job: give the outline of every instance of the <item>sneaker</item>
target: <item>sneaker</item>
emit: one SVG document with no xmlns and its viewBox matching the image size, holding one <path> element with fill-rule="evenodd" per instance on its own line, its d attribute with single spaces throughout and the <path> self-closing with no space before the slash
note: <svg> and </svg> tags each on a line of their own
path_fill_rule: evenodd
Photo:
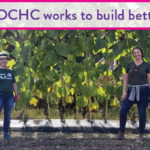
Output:
<svg viewBox="0 0 150 150">
<path fill-rule="evenodd" d="M 3 135 L 4 139 L 5 139 L 9 140 L 11 137 L 8 133 L 4 133 L 4 137 Z"/>
<path fill-rule="evenodd" d="M 125 139 L 124 134 L 125 133 L 120 132 L 114 137 L 112 138 L 115 140 L 121 140 Z"/>
</svg>

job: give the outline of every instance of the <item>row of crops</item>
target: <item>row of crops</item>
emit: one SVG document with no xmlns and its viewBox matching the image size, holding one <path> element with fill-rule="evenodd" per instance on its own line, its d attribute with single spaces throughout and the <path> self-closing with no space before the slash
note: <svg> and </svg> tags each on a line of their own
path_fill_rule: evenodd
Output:
<svg viewBox="0 0 150 150">
<path fill-rule="evenodd" d="M 144 59 L 149 62 L 150 56 L 150 30 L 73 30 L 0 30 L 0 50 L 5 50 L 9 52 L 11 59 L 8 64 L 9 68 L 13 68 L 16 75 L 16 79 L 20 95 L 19 96 L 19 101 L 16 107 L 24 110 L 28 109 L 29 105 L 35 107 L 44 108 L 45 113 L 48 118 L 51 118 L 51 108 L 59 110 L 59 114 L 62 119 L 66 109 L 72 109 L 76 113 L 89 113 L 94 112 L 98 113 L 100 109 L 103 109 L 104 119 L 109 109 L 110 111 L 112 106 L 116 106 L 120 104 L 119 102 L 121 98 L 122 90 L 122 75 L 125 71 L 125 66 L 132 58 L 132 48 L 139 45 L 144 51 L 145 56 Z M 117 62 L 115 66 L 113 61 Z"/>
</svg>

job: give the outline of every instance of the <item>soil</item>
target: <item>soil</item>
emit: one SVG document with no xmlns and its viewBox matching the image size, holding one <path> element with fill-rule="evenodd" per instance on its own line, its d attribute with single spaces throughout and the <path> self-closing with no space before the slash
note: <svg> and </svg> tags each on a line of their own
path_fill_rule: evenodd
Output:
<svg viewBox="0 0 150 150">
<path fill-rule="evenodd" d="M 4 140 L 2 136 L 2 131 L 0 134 L 0 150 L 150 150 L 150 136 L 149 134 L 145 135 L 144 140 L 144 141 L 140 143 L 136 141 L 138 135 L 137 134 L 129 133 L 126 134 L 126 139 L 122 141 L 118 140 L 113 140 L 112 137 L 116 135 L 115 134 L 111 134 L 93 133 L 72 133 L 52 132 L 12 132 L 11 134 L 12 138 L 9 140 Z"/>
</svg>

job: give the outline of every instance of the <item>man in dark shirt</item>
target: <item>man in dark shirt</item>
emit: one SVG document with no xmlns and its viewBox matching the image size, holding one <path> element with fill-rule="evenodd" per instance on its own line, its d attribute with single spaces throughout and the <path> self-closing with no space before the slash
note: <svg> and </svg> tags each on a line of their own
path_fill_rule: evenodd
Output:
<svg viewBox="0 0 150 150">
<path fill-rule="evenodd" d="M 0 51 L 0 113 L 2 109 L 4 106 L 4 123 L 3 127 L 4 133 L 4 139 L 10 139 L 9 130 L 10 123 L 10 119 L 11 109 L 14 102 L 13 90 L 15 93 L 15 99 L 17 102 L 18 98 L 17 88 L 14 75 L 12 71 L 13 70 L 11 70 L 7 68 L 8 56 L 6 52 L 2 51 L 1 53 Z"/>
</svg>

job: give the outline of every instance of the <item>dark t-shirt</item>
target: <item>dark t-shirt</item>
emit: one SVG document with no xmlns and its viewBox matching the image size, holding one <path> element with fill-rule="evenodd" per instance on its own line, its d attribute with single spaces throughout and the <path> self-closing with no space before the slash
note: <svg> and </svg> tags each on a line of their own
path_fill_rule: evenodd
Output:
<svg viewBox="0 0 150 150">
<path fill-rule="evenodd" d="M 147 73 L 150 73 L 150 65 L 148 63 L 144 62 L 138 66 L 135 66 L 137 65 L 133 62 L 131 62 L 127 65 L 126 70 L 126 74 L 127 72 L 129 76 L 128 79 L 128 84 L 133 85 L 140 85 L 148 83 L 147 77 Z"/>
<path fill-rule="evenodd" d="M 13 83 L 15 83 L 15 78 L 12 70 L 8 69 L 0 69 L 0 95 L 12 95 L 13 93 Z"/>
</svg>

